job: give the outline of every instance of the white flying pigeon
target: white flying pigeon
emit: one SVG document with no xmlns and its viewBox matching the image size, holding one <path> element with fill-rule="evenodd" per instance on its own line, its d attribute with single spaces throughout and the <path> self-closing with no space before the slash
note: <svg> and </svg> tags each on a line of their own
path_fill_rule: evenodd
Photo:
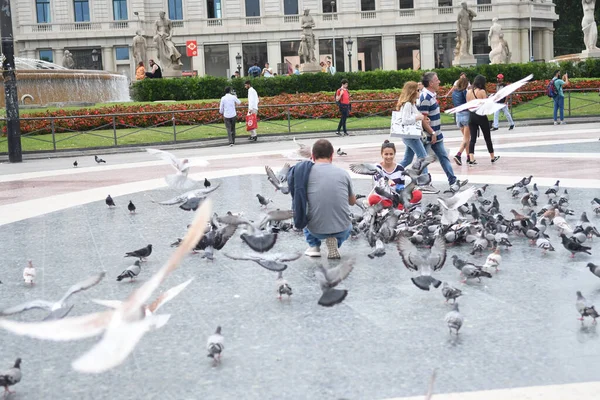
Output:
<svg viewBox="0 0 600 400">
<path fill-rule="evenodd" d="M 195 186 L 197 182 L 187 177 L 189 170 L 190 164 L 188 159 L 179 159 L 174 155 L 172 153 L 156 149 L 149 148 L 145 150 L 150 154 L 157 156 L 170 163 L 177 172 L 174 174 L 165 176 L 165 180 L 169 186 L 175 189 L 190 189 Z M 193 163 L 197 166 L 207 166 L 209 163 L 205 160 L 198 160 Z"/>
</svg>

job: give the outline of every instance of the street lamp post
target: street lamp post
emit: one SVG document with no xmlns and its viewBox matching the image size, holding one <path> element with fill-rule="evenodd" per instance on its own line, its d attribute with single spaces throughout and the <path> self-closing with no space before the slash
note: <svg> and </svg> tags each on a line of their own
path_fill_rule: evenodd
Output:
<svg viewBox="0 0 600 400">
<path fill-rule="evenodd" d="M 530 0 L 529 19 L 529 51 L 530 61 L 532 62 L 534 61 L 533 52 L 532 30 L 532 22 L 533 4 L 533 0 Z"/>
<path fill-rule="evenodd" d="M 236 58 L 236 60 L 238 73 L 241 77 L 241 70 L 242 66 L 241 65 L 242 61 L 242 57 L 239 52 L 238 53 L 235 58 Z"/>
<path fill-rule="evenodd" d="M 91 55 L 93 64 L 93 68 L 95 69 L 99 69 L 97 65 L 99 59 L 99 55 L 97 50 L 95 49 L 93 49 Z"/>
<path fill-rule="evenodd" d="M 352 50 L 353 40 L 349 37 L 346 41 L 347 48 L 348 50 L 349 68 L 349 72 L 352 72 L 352 60 L 351 62 L 352 56 Z"/>
<path fill-rule="evenodd" d="M 333 65 L 336 69 L 337 68 L 336 61 L 335 42 L 335 26 L 334 22 L 335 16 L 334 9 L 335 5 L 335 1 L 331 0 L 332 16 L 332 35 L 333 39 L 332 43 L 333 51 L 332 49 L 333 57 L 332 55 L 333 61 Z"/>
</svg>

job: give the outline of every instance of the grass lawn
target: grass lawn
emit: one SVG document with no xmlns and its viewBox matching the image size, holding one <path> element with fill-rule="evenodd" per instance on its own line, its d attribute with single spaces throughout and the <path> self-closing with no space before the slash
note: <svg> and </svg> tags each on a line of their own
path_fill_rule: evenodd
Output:
<svg viewBox="0 0 600 400">
<path fill-rule="evenodd" d="M 264 121 L 259 121 L 259 134 L 274 134 L 310 132 L 333 132 L 337 129 L 338 119 L 320 119 L 316 120 L 291 120 L 288 127 L 288 120 Z M 115 141 L 113 129 L 92 131 L 85 133 L 69 132 L 55 134 L 56 146 L 57 150 L 115 146 Z M 117 129 L 116 133 L 118 145 L 140 145 L 154 143 L 172 143 L 174 138 L 173 126 L 165 126 L 156 128 L 138 128 Z M 552 118 L 553 104 L 552 99 L 545 96 L 513 108 L 513 117 L 517 120 L 537 118 Z M 208 138 L 227 137 L 223 123 L 199 126 L 190 126 L 182 125 L 176 126 L 176 133 L 177 141 L 194 140 Z M 570 104 L 572 116 L 591 115 L 600 114 L 600 97 L 596 92 L 571 94 Z M 349 130 L 359 130 L 385 128 L 389 127 L 390 121 L 389 117 L 349 118 L 347 124 Z M 23 151 L 50 151 L 54 149 L 52 142 L 52 135 L 22 136 L 22 145 Z M 241 122 L 237 127 L 237 136 L 246 136 L 245 123 Z M 7 142 L 4 136 L 0 141 L 0 153 L 7 153 Z M 452 116 L 442 114 L 442 124 L 453 124 Z M 569 97 L 565 98 L 565 115 L 569 116 Z M 201 100 L 196 103 L 206 102 L 212 100 Z M 96 106 L 106 106 L 106 104 Z"/>
</svg>

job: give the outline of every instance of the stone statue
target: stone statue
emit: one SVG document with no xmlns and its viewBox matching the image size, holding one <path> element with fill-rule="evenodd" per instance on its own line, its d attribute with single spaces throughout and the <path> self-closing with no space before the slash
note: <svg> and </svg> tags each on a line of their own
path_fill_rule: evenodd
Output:
<svg viewBox="0 0 600 400">
<path fill-rule="evenodd" d="M 310 54 L 306 38 L 304 34 L 301 35 L 300 43 L 298 51 L 298 55 L 300 58 L 300 63 L 303 64 L 310 62 Z M 314 50 L 313 53 L 314 55 Z"/>
<path fill-rule="evenodd" d="M 597 26 L 594 17 L 595 4 L 596 0 L 582 0 L 583 14 L 582 24 L 582 28 L 584 35 L 584 42 L 587 52 L 595 52 L 600 50 L 596 45 L 598 36 Z"/>
<path fill-rule="evenodd" d="M 509 49 L 508 44 L 504 38 L 503 33 L 500 33 L 497 42 L 495 46 L 489 54 L 491 64 L 503 64 L 510 63 L 511 58 L 512 54 L 511 54 Z"/>
<path fill-rule="evenodd" d="M 140 62 L 146 63 L 146 42 L 145 38 L 141 35 L 141 31 L 137 30 L 135 35 L 133 39 L 133 55 L 135 62 L 136 67 Z"/>
<path fill-rule="evenodd" d="M 476 14 L 475 12 L 467 8 L 467 3 L 462 1 L 461 6 L 462 8 L 458 14 L 457 21 L 457 45 L 459 48 L 459 57 L 472 56 L 469 51 L 470 51 L 471 40 L 472 26 L 472 21 Z"/>
<path fill-rule="evenodd" d="M 63 61 L 63 66 L 66 68 L 70 69 L 74 69 L 75 67 L 75 62 L 73 58 L 73 56 L 69 50 L 65 50 L 64 52 Z"/>
<path fill-rule="evenodd" d="M 498 19 L 499 18 L 495 17 L 492 20 L 492 25 L 490 28 L 488 35 L 488 46 L 490 46 L 492 50 L 493 49 L 498 45 L 499 41 L 499 36 L 501 32 L 502 28 L 502 26 L 498 23 Z"/>
<path fill-rule="evenodd" d="M 159 13 L 159 18 L 155 23 L 156 33 L 154 37 L 154 41 L 157 46 L 157 54 L 158 58 L 161 62 L 163 68 L 177 69 L 181 69 L 182 63 L 180 60 L 181 56 L 171 39 L 173 29 L 172 22 L 165 16 L 165 12 L 163 11 Z"/>
<path fill-rule="evenodd" d="M 315 36 L 313 32 L 313 27 L 316 27 L 312 16 L 309 15 L 310 10 L 305 8 L 304 13 L 301 19 L 302 34 L 305 40 L 305 57 L 307 57 L 307 62 L 316 62 L 315 51 L 315 47 L 316 41 Z M 300 48 L 299 50 L 299 57 L 300 55 Z"/>
</svg>

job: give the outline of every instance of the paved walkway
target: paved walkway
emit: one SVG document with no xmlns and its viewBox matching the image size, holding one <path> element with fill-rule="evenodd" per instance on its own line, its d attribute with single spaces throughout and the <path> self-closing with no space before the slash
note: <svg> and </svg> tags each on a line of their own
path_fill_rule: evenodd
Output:
<svg viewBox="0 0 600 400">
<path fill-rule="evenodd" d="M 351 241 L 340 250 L 358 255 L 358 266 L 344 285 L 351 291 L 347 301 L 331 310 L 316 307 L 317 288 L 313 278 L 314 263 L 302 257 L 285 272 L 296 292 L 291 302 L 278 303 L 273 296 L 273 277 L 253 264 L 228 262 L 220 253 L 212 264 L 191 256 L 168 281 L 168 288 L 192 277 L 196 280 L 164 310 L 173 314 L 168 326 L 147 335 L 123 366 L 100 376 L 79 375 L 70 370 L 70 362 L 93 344 L 94 340 L 66 343 L 40 342 L 0 332 L 0 369 L 8 367 L 18 355 L 22 357 L 24 376 L 14 399 L 60 398 L 93 400 L 143 398 L 178 399 L 306 399 L 409 399 L 422 399 L 432 370 L 438 368 L 433 400 L 597 399 L 600 350 L 595 326 L 576 322 L 574 290 L 582 290 L 589 299 L 600 305 L 600 283 L 585 267 L 586 262 L 598 262 L 598 245 L 594 243 L 593 256 L 580 255 L 571 261 L 553 232 L 552 241 L 558 251 L 543 258 L 521 238 L 515 238 L 515 247 L 505 254 L 505 271 L 483 285 L 468 284 L 461 306 L 466 319 L 460 339 L 449 338 L 442 319 L 447 310 L 438 291 L 427 293 L 415 290 L 392 245 L 383 261 L 371 262 L 365 255 L 368 250 L 364 240 Z M 90 298 L 122 299 L 159 267 L 172 252 L 168 244 L 180 235 L 192 214 L 151 203 L 174 194 L 165 188 L 164 177 L 172 168 L 144 152 L 122 154 L 97 154 L 108 162 L 97 166 L 92 156 L 55 158 L 0 165 L 0 242 L 5 244 L 0 272 L 0 307 L 36 298 L 58 299 L 72 282 L 102 268 L 109 277 L 96 288 L 73 299 L 75 316 L 98 310 Z M 454 168 L 458 176 L 476 184 L 492 183 L 491 193 L 498 195 L 505 212 L 519 203 L 510 200 L 503 186 L 531 173 L 540 188 L 559 182 L 570 191 L 574 210 L 590 209 L 589 200 L 600 195 L 600 127 L 588 124 L 562 126 L 517 127 L 513 132 L 505 129 L 493 133 L 499 163 L 490 165 L 482 138 L 476 150 L 479 166 Z M 289 197 L 274 193 L 264 177 L 264 164 L 278 169 L 287 160 L 281 154 L 296 147 L 290 140 L 223 147 L 173 150 L 176 155 L 192 160 L 191 177 L 222 182 L 214 210 L 241 210 L 256 218 L 260 213 L 253 194 L 268 193 L 277 207 L 289 207 Z M 333 159 L 343 168 L 354 162 L 377 162 L 384 134 L 331 139 L 336 149 L 341 147 L 349 155 Z M 122 254 L 151 242 L 156 249 L 136 284 L 117 284 L 113 279 L 129 264 Z M 204 354 L 205 339 L 218 323 L 223 325 L 226 341 L 224 364 L 212 369 Z M 38 268 L 38 286 L 26 289 L 18 282 L 26 259 L 32 257 Z M 303 251 L 305 246 L 299 235 L 280 235 L 278 251 Z M 444 189 L 447 183 L 438 163 L 430 167 L 436 186 Z M 440 273 L 440 278 L 458 285 L 457 271 L 449 264 Z M 460 139 L 455 131 L 448 133 L 445 143 L 452 155 Z M 247 251 L 236 237 L 226 249 L 233 254 Z M 123 207 L 130 198 L 138 205 L 139 214 L 131 217 Z M 357 192 L 367 192 L 371 182 L 355 175 Z M 109 192 L 120 207 L 109 211 L 102 202 Z M 24 320 L 42 319 L 43 312 L 17 317 Z M 192 167 L 201 158 L 211 161 L 207 168 Z"/>
</svg>

